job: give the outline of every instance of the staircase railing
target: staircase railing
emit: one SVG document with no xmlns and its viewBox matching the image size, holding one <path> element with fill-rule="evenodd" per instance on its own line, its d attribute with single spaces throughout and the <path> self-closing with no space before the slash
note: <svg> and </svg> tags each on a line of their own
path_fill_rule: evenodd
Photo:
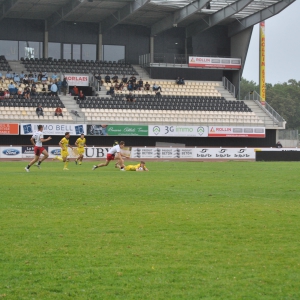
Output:
<svg viewBox="0 0 300 300">
<path fill-rule="evenodd" d="M 251 100 L 253 101 L 265 112 L 280 126 L 284 126 L 282 125 L 286 122 L 284 118 L 279 115 L 266 101 L 261 101 L 263 100 L 259 94 L 255 91 L 251 91 L 245 96 L 244 100 Z M 264 105 L 262 105 L 262 102 L 264 102 Z"/>
<path fill-rule="evenodd" d="M 235 90 L 236 92 L 235 86 L 225 77 L 223 77 L 222 80 L 224 88 L 231 94 L 235 97 L 236 97 L 235 94 Z"/>
</svg>

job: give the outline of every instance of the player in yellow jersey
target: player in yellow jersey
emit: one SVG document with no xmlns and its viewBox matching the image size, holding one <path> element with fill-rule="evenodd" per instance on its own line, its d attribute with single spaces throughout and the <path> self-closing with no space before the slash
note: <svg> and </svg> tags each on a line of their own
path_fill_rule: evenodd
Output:
<svg viewBox="0 0 300 300">
<path fill-rule="evenodd" d="M 134 165 L 129 165 L 125 166 L 125 170 L 128 171 L 149 171 L 147 167 L 146 166 L 144 161 L 142 161 L 138 164 Z M 118 167 L 120 168 L 119 165 Z"/>
<path fill-rule="evenodd" d="M 76 166 L 78 162 L 79 166 L 80 164 L 81 166 L 82 162 L 84 155 L 84 147 L 88 147 L 86 145 L 86 137 L 85 139 L 84 134 L 81 134 L 80 138 L 77 139 L 75 143 L 75 144 L 77 147 L 77 151 L 79 155 L 76 159 L 75 162 Z"/>
<path fill-rule="evenodd" d="M 69 145 L 70 132 L 66 132 L 65 135 L 65 137 L 61 139 L 60 143 L 59 141 L 59 145 L 61 148 L 61 157 L 57 156 L 53 159 L 57 159 L 63 162 L 64 162 L 64 166 L 63 170 L 70 170 L 66 167 L 68 167 L 69 160 L 68 155 L 69 157 L 68 147 L 70 147 L 73 151 L 73 147 Z"/>
</svg>

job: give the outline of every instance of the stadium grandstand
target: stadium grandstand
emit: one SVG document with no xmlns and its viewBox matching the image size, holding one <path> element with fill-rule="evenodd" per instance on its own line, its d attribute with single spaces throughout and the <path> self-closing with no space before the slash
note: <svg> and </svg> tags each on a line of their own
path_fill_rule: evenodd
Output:
<svg viewBox="0 0 300 300">
<path fill-rule="evenodd" d="M 267 131 L 265 139 L 237 139 L 225 141 L 221 138 L 187 141 L 179 138 L 175 140 L 187 144 L 242 146 L 249 145 L 269 146 L 275 144 L 277 131 L 285 128 L 285 120 L 267 104 L 261 105 L 259 94 L 251 93 L 247 99 L 239 99 L 240 82 L 254 25 L 259 23 L 279 13 L 296 0 L 179 0 L 13 0 L 0 0 L 1 11 L 0 16 L 0 120 L 5 123 L 12 122 L 87 124 L 94 126 L 99 124 L 136 125 L 172 125 L 221 126 L 263 128 Z M 24 138 L 2 139 L 2 144 L 14 142 L 24 143 Z M 45 114 L 39 117 L 35 111 L 40 103 Z M 148 144 L 136 138 L 129 141 L 133 145 Z M 59 105 L 63 114 L 55 117 L 54 112 Z M 83 92 L 81 96 L 74 92 L 74 85 Z M 54 83 L 58 86 L 57 92 L 50 89 Z M 68 83 L 65 92 L 63 84 L 64 77 Z"/>
</svg>

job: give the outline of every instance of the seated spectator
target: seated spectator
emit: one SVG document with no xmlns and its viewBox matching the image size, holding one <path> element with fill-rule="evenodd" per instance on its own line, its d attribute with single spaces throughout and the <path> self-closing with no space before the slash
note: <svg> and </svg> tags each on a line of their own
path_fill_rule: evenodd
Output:
<svg viewBox="0 0 300 300">
<path fill-rule="evenodd" d="M 25 73 L 23 80 L 23 84 L 28 85 L 29 84 L 29 80 L 27 75 Z"/>
<path fill-rule="evenodd" d="M 51 79 L 54 81 L 57 80 L 57 76 L 58 77 L 56 73 L 56 71 L 53 75 L 52 73 Z"/>
<path fill-rule="evenodd" d="M 21 82 L 23 82 L 23 80 L 25 76 L 24 72 L 22 71 L 19 76 Z"/>
<path fill-rule="evenodd" d="M 9 70 L 8 70 L 6 74 L 6 78 L 9 79 L 13 78 L 12 77 L 12 75 Z"/>
<path fill-rule="evenodd" d="M 45 84 L 41 85 L 44 86 L 42 88 L 42 92 L 45 93 L 47 92 L 47 88 L 46 88 Z"/>
<path fill-rule="evenodd" d="M 111 83 L 110 76 L 107 74 L 105 77 L 105 83 Z"/>
<path fill-rule="evenodd" d="M 4 92 L 2 88 L 0 88 L 0 100 L 4 100 Z"/>
<path fill-rule="evenodd" d="M 63 117 L 62 110 L 60 106 L 61 105 L 58 105 L 55 111 L 55 116 L 59 117 L 57 116 L 59 116 Z"/>
<path fill-rule="evenodd" d="M 32 72 L 30 71 L 29 70 L 28 79 L 30 84 L 34 83 L 33 82 L 34 76 Z"/>
<path fill-rule="evenodd" d="M 134 90 L 133 89 L 133 85 L 131 81 L 130 80 L 127 86 L 127 89 L 130 91 Z"/>
<path fill-rule="evenodd" d="M 78 96 L 79 94 L 79 90 L 76 85 L 75 85 L 71 91 L 71 95 L 74 96 Z"/>
<path fill-rule="evenodd" d="M 158 91 L 155 92 L 155 97 L 160 98 L 161 97 L 161 93 Z"/>
<path fill-rule="evenodd" d="M 37 83 L 38 82 L 38 78 L 37 74 L 34 74 L 33 79 L 33 83 Z"/>
<path fill-rule="evenodd" d="M 153 91 L 157 91 L 160 90 L 160 93 L 162 91 L 160 86 L 155 83 L 153 85 Z"/>
<path fill-rule="evenodd" d="M 41 104 L 40 103 L 36 109 L 36 113 L 38 117 L 43 116 L 44 116 L 43 111 Z"/>
<path fill-rule="evenodd" d="M 42 79 L 42 83 L 46 83 L 48 79 L 47 74 L 47 72 L 43 72 Z"/>
<path fill-rule="evenodd" d="M 17 94 L 18 89 L 17 89 L 13 83 L 14 82 L 11 82 L 8 87 L 10 94 L 13 95 Z"/>
<path fill-rule="evenodd" d="M 130 78 L 130 80 L 133 82 L 131 83 L 136 83 L 136 78 L 134 74 L 133 73 L 131 77 Z"/>
<path fill-rule="evenodd" d="M 178 83 L 184 85 L 185 83 L 184 78 L 180 78 L 180 83 Z"/>
<path fill-rule="evenodd" d="M 38 81 L 42 81 L 43 74 L 41 73 L 43 72 L 39 72 L 38 77 Z"/>
<path fill-rule="evenodd" d="M 27 88 L 26 86 L 23 93 L 23 97 L 26 99 L 30 99 L 30 89 L 28 85 Z"/>
<path fill-rule="evenodd" d="M 4 98 L 10 98 L 10 94 L 8 89 L 7 88 L 4 92 Z"/>
<path fill-rule="evenodd" d="M 128 79 L 127 76 L 126 78 L 124 74 L 122 80 L 123 83 L 127 83 Z"/>
<path fill-rule="evenodd" d="M 137 83 L 133 83 L 133 89 L 134 91 L 139 90 L 139 85 Z"/>
<path fill-rule="evenodd" d="M 2 73 L 0 71 L 0 80 L 2 80 Z"/>
<path fill-rule="evenodd" d="M 279 140 L 276 144 L 276 148 L 282 148 L 283 147 L 281 143 L 280 142 Z"/>
<path fill-rule="evenodd" d="M 122 82 L 120 82 L 117 88 L 117 90 L 118 90 L 122 91 L 123 89 L 124 83 Z"/>
<path fill-rule="evenodd" d="M 50 92 L 51 90 L 51 96 L 57 96 L 58 87 L 57 86 L 55 82 L 51 85 Z"/>
<path fill-rule="evenodd" d="M 114 95 L 114 87 L 112 83 L 109 89 L 106 94 L 107 95 Z"/>
<path fill-rule="evenodd" d="M 127 101 L 128 102 L 135 102 L 136 100 L 133 94 L 130 92 L 129 94 L 125 96 L 125 98 Z"/>
<path fill-rule="evenodd" d="M 116 75 L 112 77 L 113 83 L 118 83 L 118 76 L 115 74 Z"/>
<path fill-rule="evenodd" d="M 147 92 L 148 91 L 150 90 L 150 84 L 147 82 L 146 81 L 144 88 Z"/>
<path fill-rule="evenodd" d="M 22 96 L 24 91 L 20 83 L 18 87 L 18 92 L 17 93 L 20 98 Z"/>
<path fill-rule="evenodd" d="M 31 92 L 30 90 L 31 95 L 36 95 L 36 85 L 34 82 L 31 87 Z"/>
<path fill-rule="evenodd" d="M 138 85 L 140 90 L 143 89 L 143 81 L 141 77 L 139 81 L 138 80 Z"/>
<path fill-rule="evenodd" d="M 86 100 L 86 98 L 82 91 L 83 90 L 80 90 L 78 98 L 80 100 Z"/>
<path fill-rule="evenodd" d="M 18 74 L 15 74 L 14 78 L 14 82 L 18 84 L 20 82 L 20 78 Z"/>
</svg>

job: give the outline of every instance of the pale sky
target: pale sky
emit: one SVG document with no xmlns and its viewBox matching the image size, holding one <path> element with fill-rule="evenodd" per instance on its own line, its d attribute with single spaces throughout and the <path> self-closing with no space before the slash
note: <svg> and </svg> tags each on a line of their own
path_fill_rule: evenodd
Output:
<svg viewBox="0 0 300 300">
<path fill-rule="evenodd" d="M 265 21 L 266 49 L 266 83 L 270 83 L 273 84 L 286 82 L 290 79 L 294 79 L 300 82 L 300 24 L 299 20 L 300 14 L 300 0 L 297 0 L 278 14 L 270 18 Z M 244 78 L 250 81 L 252 80 L 258 84 L 259 82 L 259 25 L 255 25 L 253 31 L 243 73 Z"/>
</svg>

